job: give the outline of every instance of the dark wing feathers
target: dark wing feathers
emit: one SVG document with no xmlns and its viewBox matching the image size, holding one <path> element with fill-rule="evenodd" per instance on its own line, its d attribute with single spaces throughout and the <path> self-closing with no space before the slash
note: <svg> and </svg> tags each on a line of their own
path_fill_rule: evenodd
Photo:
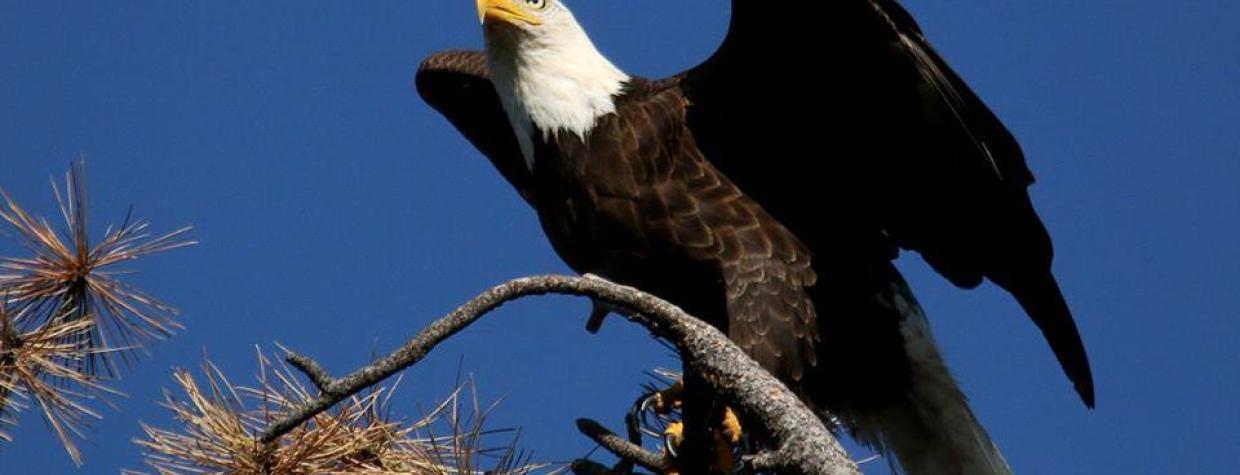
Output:
<svg viewBox="0 0 1240 475">
<path fill-rule="evenodd" d="M 703 295 L 718 295 L 719 304 L 686 309 L 728 329 L 730 337 L 749 354 L 785 381 L 800 381 L 817 365 L 816 346 L 819 341 L 815 309 L 805 290 L 817 281 L 806 246 L 710 165 L 684 129 L 686 101 L 676 87 L 680 77 L 655 82 L 637 81 L 620 114 L 600 122 L 587 145 L 568 137 L 560 141 L 563 156 L 591 156 L 568 171 L 594 176 L 577 176 L 571 182 L 591 184 L 582 199 L 553 203 L 537 191 L 489 78 L 483 52 L 450 50 L 425 59 L 417 72 L 416 84 L 419 94 L 488 157 L 505 178 L 542 214 L 559 212 L 601 213 L 612 226 L 583 236 L 564 236 L 570 231 L 541 216 L 556 250 L 577 270 L 601 273 L 679 302 L 699 302 Z M 631 244 L 623 257 L 592 263 L 587 256 L 601 249 L 591 239 L 602 235 L 614 246 L 617 241 Z M 723 277 L 724 292 L 700 292 L 698 284 L 715 279 L 684 278 L 683 268 L 709 267 L 711 275 Z M 668 271 L 651 276 L 648 269 L 607 268 L 635 260 Z"/>
<path fill-rule="evenodd" d="M 529 201 L 530 174 L 515 136 L 488 73 L 485 54 L 479 51 L 458 50 L 437 53 L 422 61 L 415 78 L 415 85 L 419 94 L 426 102 L 445 116 L 458 130 L 461 134 L 483 153 L 524 198 Z"/>
<path fill-rule="evenodd" d="M 983 171 L 963 172 L 973 183 L 971 192 L 978 194 L 953 202 L 966 215 L 953 218 L 970 237 L 981 238 L 971 242 L 958 235 L 947 238 L 974 245 L 962 251 L 950 245 L 946 256 L 933 249 L 919 249 L 930 260 L 939 261 L 935 268 L 949 268 L 952 259 L 975 260 L 984 275 L 1013 294 L 1029 316 L 1041 329 L 1057 358 L 1087 406 L 1094 407 L 1095 398 L 1091 369 L 1081 337 L 1062 293 L 1051 272 L 1053 253 L 1050 237 L 1033 208 L 1026 190 L 1034 181 L 1018 143 L 998 119 L 930 45 L 911 16 L 895 0 L 876 0 L 871 3 L 880 15 L 885 15 L 908 57 L 915 63 L 922 80 L 920 101 L 929 131 L 932 136 L 953 138 L 956 142 L 941 149 Z M 932 224 L 913 233 L 928 233 L 941 227 Z M 966 206 L 966 201 L 978 206 Z"/>
<path fill-rule="evenodd" d="M 727 311 L 729 315 L 729 337 L 764 367 L 783 380 L 798 383 L 804 381 L 808 372 L 818 365 L 816 347 L 820 341 L 815 307 L 806 294 L 807 283 L 798 274 L 799 269 L 794 266 L 779 264 L 772 265 L 769 259 L 733 259 L 725 261 L 723 269 L 727 291 Z M 790 384 L 794 391 L 808 390 L 799 384 Z M 807 401 L 812 401 L 811 397 L 802 397 Z"/>
<path fill-rule="evenodd" d="M 846 261 L 891 253 L 890 245 L 917 251 L 940 273 L 961 287 L 975 287 L 988 278 L 1013 294 L 1043 333 L 1084 402 L 1093 407 L 1094 395 L 1088 359 L 1074 321 L 1051 272 L 1052 248 L 1049 236 L 1033 208 L 1026 189 L 1035 180 L 1014 137 L 927 41 L 913 18 L 895 0 L 836 0 L 796 9 L 797 15 L 757 0 L 733 0 L 733 20 L 721 48 L 703 64 L 685 73 L 683 86 L 692 104 L 688 122 L 707 158 L 810 246 L 817 261 Z M 814 62 L 816 72 L 796 66 Z M 813 212 L 829 205 L 829 215 Z"/>
<path fill-rule="evenodd" d="M 557 181 L 583 187 L 579 196 L 561 200 L 575 217 L 598 212 L 597 221 L 614 225 L 571 240 L 598 250 L 618 246 L 634 254 L 647 254 L 636 259 L 614 260 L 599 265 L 630 265 L 637 268 L 604 268 L 605 273 L 679 303 L 718 299 L 723 309 L 709 305 L 694 312 L 727 330 L 730 338 L 762 365 L 786 381 L 800 381 L 818 364 L 815 347 L 818 342 L 816 315 L 806 289 L 814 285 L 816 278 L 806 246 L 710 164 L 684 129 L 686 102 L 680 90 L 639 81 L 636 92 L 620 99 L 619 114 L 602 119 L 584 142 L 568 133 L 557 139 L 562 162 L 552 173 L 564 178 Z M 723 292 L 700 292 L 680 298 L 673 298 L 697 282 L 723 279 Z M 592 236 L 607 236 L 604 243 L 590 243 Z M 569 264 L 589 270 L 590 265 Z M 543 202 L 543 209 L 558 208 Z M 699 275 L 693 269 L 707 269 Z M 539 173 L 546 171 L 540 161 Z"/>
<path fill-rule="evenodd" d="M 912 16 L 894 0 L 879 0 L 871 3 L 876 13 L 886 20 L 909 56 L 913 59 L 926 87 L 925 93 L 936 97 L 923 97 L 922 106 L 945 109 L 950 115 L 939 122 L 961 128 L 978 155 L 984 157 L 999 180 L 1013 187 L 1023 188 L 1033 183 L 1034 177 L 1025 162 L 1023 153 L 1014 137 L 993 113 L 931 46 Z"/>
</svg>

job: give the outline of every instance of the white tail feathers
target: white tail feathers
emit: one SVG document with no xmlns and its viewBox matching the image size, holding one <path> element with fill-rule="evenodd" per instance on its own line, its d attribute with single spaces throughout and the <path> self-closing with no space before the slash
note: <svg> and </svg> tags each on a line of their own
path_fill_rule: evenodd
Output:
<svg viewBox="0 0 1240 475">
<path fill-rule="evenodd" d="M 883 410 L 857 415 L 854 421 L 854 437 L 897 459 L 901 469 L 909 475 L 1011 475 L 1011 471 L 999 450 L 976 418 L 939 352 L 925 316 L 903 282 L 896 282 L 893 303 L 903 317 L 901 328 L 910 362 L 912 384 L 908 394 Z"/>
</svg>

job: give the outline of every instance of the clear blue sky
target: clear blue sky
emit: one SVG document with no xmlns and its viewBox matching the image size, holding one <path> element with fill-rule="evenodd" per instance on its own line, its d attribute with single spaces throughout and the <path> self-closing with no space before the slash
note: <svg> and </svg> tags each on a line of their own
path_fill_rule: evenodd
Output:
<svg viewBox="0 0 1240 475">
<path fill-rule="evenodd" d="M 188 330 L 160 346 L 118 386 L 131 396 L 109 412 L 85 449 L 87 474 L 139 467 L 138 420 L 167 425 L 155 403 L 172 367 L 196 367 L 207 352 L 239 381 L 254 371 L 253 347 L 277 341 L 312 354 L 338 373 L 400 343 L 426 323 L 487 286 L 513 276 L 566 270 L 549 248 L 532 214 L 481 156 L 417 97 L 410 83 L 419 60 L 434 50 L 482 44 L 472 1 L 191 1 L 77 2 L 51 1 L 0 3 L 0 185 L 32 208 L 52 212 L 47 180 L 80 153 L 89 158 L 94 224 L 121 219 L 128 204 L 163 230 L 194 223 L 201 246 L 140 262 L 137 282 L 181 308 Z M 1240 3 L 1232 1 L 948 2 L 906 1 L 938 48 L 1019 137 L 1040 180 L 1032 195 L 1058 246 L 1056 269 L 1078 317 L 1098 378 L 1098 410 L 1090 414 L 1079 403 L 1038 334 L 1010 298 L 990 287 L 970 292 L 954 289 L 911 255 L 901 261 L 933 322 L 941 344 L 981 418 L 1020 473 L 1234 473 L 1234 452 L 1240 449 L 1240 329 L 1240 132 Z M 646 368 L 674 363 L 644 332 L 612 319 L 599 337 L 583 332 L 585 305 L 576 300 L 549 298 L 513 305 L 445 346 L 409 374 L 401 394 L 404 413 L 447 392 L 462 356 L 488 399 L 505 396 L 496 423 L 524 427 L 524 445 L 550 461 L 581 456 L 591 447 L 573 428 L 572 419 L 588 415 L 616 427 Z M 574 2 L 601 49 L 631 73 L 660 77 L 691 65 L 710 53 L 723 34 L 727 12 L 719 0 Z M 72 473 L 71 465 L 33 412 L 0 456 L 3 473 Z"/>
</svg>

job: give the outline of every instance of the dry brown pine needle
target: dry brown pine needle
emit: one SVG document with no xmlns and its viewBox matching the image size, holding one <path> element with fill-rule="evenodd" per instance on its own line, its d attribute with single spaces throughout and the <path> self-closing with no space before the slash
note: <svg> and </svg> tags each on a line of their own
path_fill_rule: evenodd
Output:
<svg viewBox="0 0 1240 475">
<path fill-rule="evenodd" d="M 388 406 L 394 389 L 379 388 L 352 398 L 315 418 L 269 446 L 259 444 L 254 436 L 276 418 L 317 397 L 283 362 L 275 364 L 260 354 L 258 384 L 252 387 L 234 386 L 214 364 L 207 362 L 202 369 L 201 383 L 189 371 L 176 371 L 173 377 L 183 396 L 166 390 L 162 404 L 182 426 L 173 431 L 142 424 L 145 437 L 134 442 L 145 451 L 145 463 L 161 475 L 192 474 L 269 474 L 274 475 L 356 473 L 386 474 L 529 473 L 545 466 L 529 464 L 514 448 L 515 438 L 496 452 L 482 447 L 489 433 L 482 428 L 486 413 L 470 412 L 476 416 L 463 416 L 464 394 L 460 388 L 422 418 L 406 425 L 392 420 Z M 444 436 L 432 435 L 436 426 L 446 427 Z"/>
<path fill-rule="evenodd" d="M 82 458 L 75 441 L 84 438 L 91 422 L 100 418 L 100 414 L 90 406 L 92 402 L 106 401 L 106 396 L 120 394 L 103 384 L 97 377 L 82 371 L 84 361 L 106 350 L 85 345 L 81 334 L 89 332 L 94 323 L 90 320 L 34 322 L 30 319 L 22 319 L 27 309 L 10 311 L 5 303 L 0 300 L 0 420 L 12 424 L 16 412 L 27 407 L 29 401 L 33 401 L 74 462 L 81 466 Z M 0 434 L 0 439 L 9 440 L 7 434 Z"/>
<path fill-rule="evenodd" d="M 51 321 L 95 320 L 88 332 L 73 335 L 91 348 L 120 350 L 96 352 L 85 360 L 87 373 L 95 374 L 99 362 L 109 376 L 117 373 L 114 355 L 128 363 L 132 352 L 152 342 L 169 336 L 182 326 L 174 320 L 177 310 L 118 278 L 128 272 L 114 268 L 119 264 L 153 254 L 196 244 L 186 237 L 192 227 L 186 227 L 155 237 L 149 231 L 149 222 L 127 218 L 121 225 L 107 228 L 101 241 L 92 245 L 88 230 L 84 161 L 76 161 L 66 175 L 64 194 L 53 180 L 52 186 L 65 226 L 63 232 L 58 231 L 49 220 L 29 213 L 1 189 L 0 219 L 8 224 L 11 232 L 4 232 L 28 251 L 27 257 L 0 257 L 0 284 L 8 301 L 31 309 L 24 318 Z"/>
</svg>

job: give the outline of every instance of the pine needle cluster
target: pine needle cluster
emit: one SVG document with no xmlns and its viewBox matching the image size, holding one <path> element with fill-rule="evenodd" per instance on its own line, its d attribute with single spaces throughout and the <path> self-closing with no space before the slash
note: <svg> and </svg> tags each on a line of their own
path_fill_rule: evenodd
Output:
<svg viewBox="0 0 1240 475">
<path fill-rule="evenodd" d="M 516 436 L 495 449 L 488 449 L 485 442 L 497 433 L 483 429 L 489 409 L 481 410 L 475 397 L 470 411 L 466 393 L 473 385 L 463 385 L 419 420 L 403 423 L 391 420 L 389 404 L 398 381 L 390 388 L 375 388 L 315 417 L 296 430 L 270 444 L 261 444 L 255 436 L 274 420 L 318 397 L 315 391 L 306 387 L 283 362 L 275 363 L 260 354 L 256 386 L 234 386 L 213 363 L 203 364 L 201 382 L 188 371 L 177 371 L 173 376 L 181 395 L 166 390 L 163 404 L 181 425 L 177 430 L 160 429 L 143 423 L 145 437 L 134 442 L 145 450 L 145 463 L 159 475 L 220 474 L 288 475 L 353 473 L 439 475 L 483 473 L 521 475 L 544 467 L 529 463 L 528 458 L 515 449 Z"/>
<path fill-rule="evenodd" d="M 34 404 L 75 463 L 83 463 L 75 441 L 85 437 L 92 421 L 102 418 L 93 405 L 119 393 L 105 383 L 120 374 L 118 363 L 130 364 L 135 353 L 155 341 L 171 336 L 180 326 L 175 320 L 176 310 L 121 279 L 127 273 L 116 266 L 149 255 L 195 244 L 186 238 L 189 226 L 158 237 L 150 235 L 148 223 L 127 218 L 121 225 L 107 228 L 101 241 L 92 245 L 88 230 L 84 162 L 77 161 L 66 175 L 63 193 L 53 180 L 52 187 L 65 228 L 58 230 L 51 221 L 28 212 L 0 188 L 0 232 L 26 250 L 26 256 L 0 257 L 0 427 L 16 423 L 16 413 Z M 9 435 L 0 431 L 0 441 L 9 441 Z"/>
</svg>

